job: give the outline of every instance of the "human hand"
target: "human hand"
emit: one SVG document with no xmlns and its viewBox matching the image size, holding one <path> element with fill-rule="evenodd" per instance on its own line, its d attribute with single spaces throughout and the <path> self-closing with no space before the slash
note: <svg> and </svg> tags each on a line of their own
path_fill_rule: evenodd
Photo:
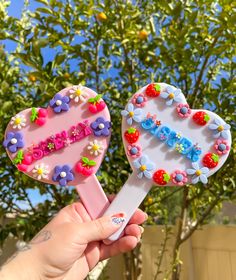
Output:
<svg viewBox="0 0 236 280">
<path fill-rule="evenodd" d="M 21 252 L 16 254 L 12 260 L 7 263 L 0 274 L 0 279 L 17 280 L 23 279 L 26 280 L 40 279 L 44 280 L 53 279 L 73 280 L 84 279 L 99 261 L 106 259 L 112 256 L 132 250 L 136 246 L 140 239 L 143 229 L 138 225 L 142 223 L 146 220 L 147 216 L 144 212 L 138 209 L 133 216 L 126 227 L 123 235 L 120 239 L 109 245 L 105 245 L 102 241 L 118 230 L 122 223 L 122 219 L 119 214 L 111 217 L 105 217 L 92 221 L 87 211 L 81 202 L 77 202 L 62 209 L 55 218 L 54 218 L 34 237 L 30 243 L 25 246 Z"/>
</svg>

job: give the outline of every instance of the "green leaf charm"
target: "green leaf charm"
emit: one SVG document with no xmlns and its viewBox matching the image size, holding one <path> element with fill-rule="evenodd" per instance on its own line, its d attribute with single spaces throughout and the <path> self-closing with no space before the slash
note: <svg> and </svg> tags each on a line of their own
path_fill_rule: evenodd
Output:
<svg viewBox="0 0 236 280">
<path fill-rule="evenodd" d="M 204 117 L 204 121 L 208 122 L 210 119 L 210 117 L 207 113 Z"/>
<path fill-rule="evenodd" d="M 132 134 L 136 132 L 136 129 L 132 127 L 131 126 L 128 130 L 128 134 Z"/>
<path fill-rule="evenodd" d="M 98 103 L 102 96 L 101 94 L 98 94 L 96 97 L 88 99 L 88 102 L 94 104 L 94 105 Z"/>
<path fill-rule="evenodd" d="M 84 167 L 89 166 L 95 166 L 96 164 L 96 162 L 92 160 L 90 160 L 86 157 L 82 157 L 82 160 L 83 164 L 82 164 Z"/>
<path fill-rule="evenodd" d="M 170 179 L 170 175 L 166 173 L 163 175 L 164 180 L 163 178 L 163 180 L 166 182 L 168 182 Z"/>
<path fill-rule="evenodd" d="M 212 154 L 212 158 L 214 162 L 218 162 L 219 160 L 219 156 L 216 154 Z"/>
<path fill-rule="evenodd" d="M 154 87 L 157 92 L 160 92 L 161 88 L 162 87 L 158 84 L 154 84 L 156 85 Z"/>
<path fill-rule="evenodd" d="M 38 112 L 36 108 L 34 107 L 32 107 L 30 119 L 32 123 L 33 122 L 38 118 Z"/>
<path fill-rule="evenodd" d="M 17 153 L 16 157 L 14 158 L 13 162 L 15 165 L 20 163 L 21 165 L 23 158 L 24 160 L 24 157 L 23 150 L 19 150 Z"/>
</svg>

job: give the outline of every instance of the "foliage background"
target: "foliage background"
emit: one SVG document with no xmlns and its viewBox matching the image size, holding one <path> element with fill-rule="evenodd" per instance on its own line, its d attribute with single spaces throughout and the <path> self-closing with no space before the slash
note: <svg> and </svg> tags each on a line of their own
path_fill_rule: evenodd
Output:
<svg viewBox="0 0 236 280">
<path fill-rule="evenodd" d="M 106 192 L 111 193 L 117 192 L 127 178 L 130 168 L 121 144 L 120 121 L 120 111 L 126 103 L 128 98 L 139 88 L 150 82 L 166 82 L 182 89 L 191 107 L 208 109 L 217 113 L 231 125 L 234 139 L 235 133 L 235 35 L 236 7 L 234 2 L 229 0 L 210 1 L 206 0 L 191 1 L 187 0 L 174 1 L 131 1 L 113 0 L 99 1 L 89 0 L 85 1 L 77 0 L 38 0 L 32 1 L 36 8 L 32 9 L 32 3 L 26 0 L 20 18 L 8 14 L 8 7 L 11 1 L 0 0 L 0 118 L 1 126 L 0 135 L 2 142 L 5 128 L 11 116 L 28 107 L 37 106 L 45 106 L 55 93 L 68 85 L 82 83 L 102 94 L 110 109 L 112 120 L 112 137 L 111 144 L 98 176 Z M 211 177 L 207 185 L 199 184 L 182 188 L 154 188 L 148 196 L 142 206 L 150 215 L 148 224 L 178 224 L 178 232 L 176 236 L 176 245 L 173 249 L 173 261 L 170 265 L 173 280 L 177 278 L 179 262 L 178 251 L 181 243 L 189 237 L 199 225 L 208 222 L 215 212 L 220 210 L 222 201 L 235 201 L 235 142 L 229 158 L 221 170 Z M 39 183 L 18 172 L 8 159 L 1 145 L 0 186 L 0 217 L 14 213 L 16 218 L 13 222 L 0 226 L 0 242 L 3 243 L 9 233 L 28 241 L 59 209 L 77 199 L 77 194 L 71 189 L 64 189 Z M 30 195 L 32 189 L 38 189 L 41 195 L 45 195 L 46 199 L 35 206 Z M 131 259 L 137 257 L 137 251 L 125 256 L 127 265 L 132 265 Z M 15 49 L 9 53 L 6 47 L 7 42 L 15 42 Z M 96 16 L 102 11 L 107 17 L 102 20 Z M 140 35 L 142 29 L 148 33 L 144 38 Z M 170 229 L 166 226 L 166 235 L 170 234 Z"/>
</svg>

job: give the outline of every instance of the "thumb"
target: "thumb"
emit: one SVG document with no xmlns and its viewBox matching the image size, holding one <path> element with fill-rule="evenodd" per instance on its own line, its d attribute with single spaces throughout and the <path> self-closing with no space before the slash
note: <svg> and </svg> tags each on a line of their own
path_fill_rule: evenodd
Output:
<svg viewBox="0 0 236 280">
<path fill-rule="evenodd" d="M 82 240 L 88 243 L 93 241 L 97 241 L 102 240 L 107 238 L 118 230 L 125 221 L 124 215 L 123 213 L 119 213 L 111 216 L 105 216 L 95 220 L 88 222 L 83 223 L 79 225 L 79 231 L 78 233 Z"/>
</svg>

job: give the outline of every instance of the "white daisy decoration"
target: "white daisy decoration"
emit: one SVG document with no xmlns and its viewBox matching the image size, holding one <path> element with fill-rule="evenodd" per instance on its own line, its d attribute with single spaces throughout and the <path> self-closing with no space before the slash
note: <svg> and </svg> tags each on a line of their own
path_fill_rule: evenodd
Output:
<svg viewBox="0 0 236 280">
<path fill-rule="evenodd" d="M 84 91 L 84 87 L 83 86 L 79 84 L 80 85 L 72 86 L 72 87 L 69 91 L 70 96 L 69 94 L 70 99 L 73 99 L 76 103 L 81 102 L 85 102 L 87 97 L 88 97 L 88 94 Z"/>
<path fill-rule="evenodd" d="M 87 148 L 90 152 L 91 155 L 93 155 L 97 156 L 102 153 L 103 149 L 104 151 L 104 147 L 102 143 L 102 142 L 96 140 L 96 139 L 93 141 L 89 142 L 89 144 Z"/>
<path fill-rule="evenodd" d="M 44 179 L 48 178 L 49 171 L 49 167 L 43 163 L 42 163 L 35 165 L 35 166 L 33 170 L 32 169 L 33 176 L 39 180 L 43 178 Z"/>
<path fill-rule="evenodd" d="M 13 129 L 23 129 L 21 128 L 25 127 L 26 123 L 26 119 L 24 115 L 19 114 L 13 117 L 12 118 L 10 124 L 12 125 Z"/>
</svg>

